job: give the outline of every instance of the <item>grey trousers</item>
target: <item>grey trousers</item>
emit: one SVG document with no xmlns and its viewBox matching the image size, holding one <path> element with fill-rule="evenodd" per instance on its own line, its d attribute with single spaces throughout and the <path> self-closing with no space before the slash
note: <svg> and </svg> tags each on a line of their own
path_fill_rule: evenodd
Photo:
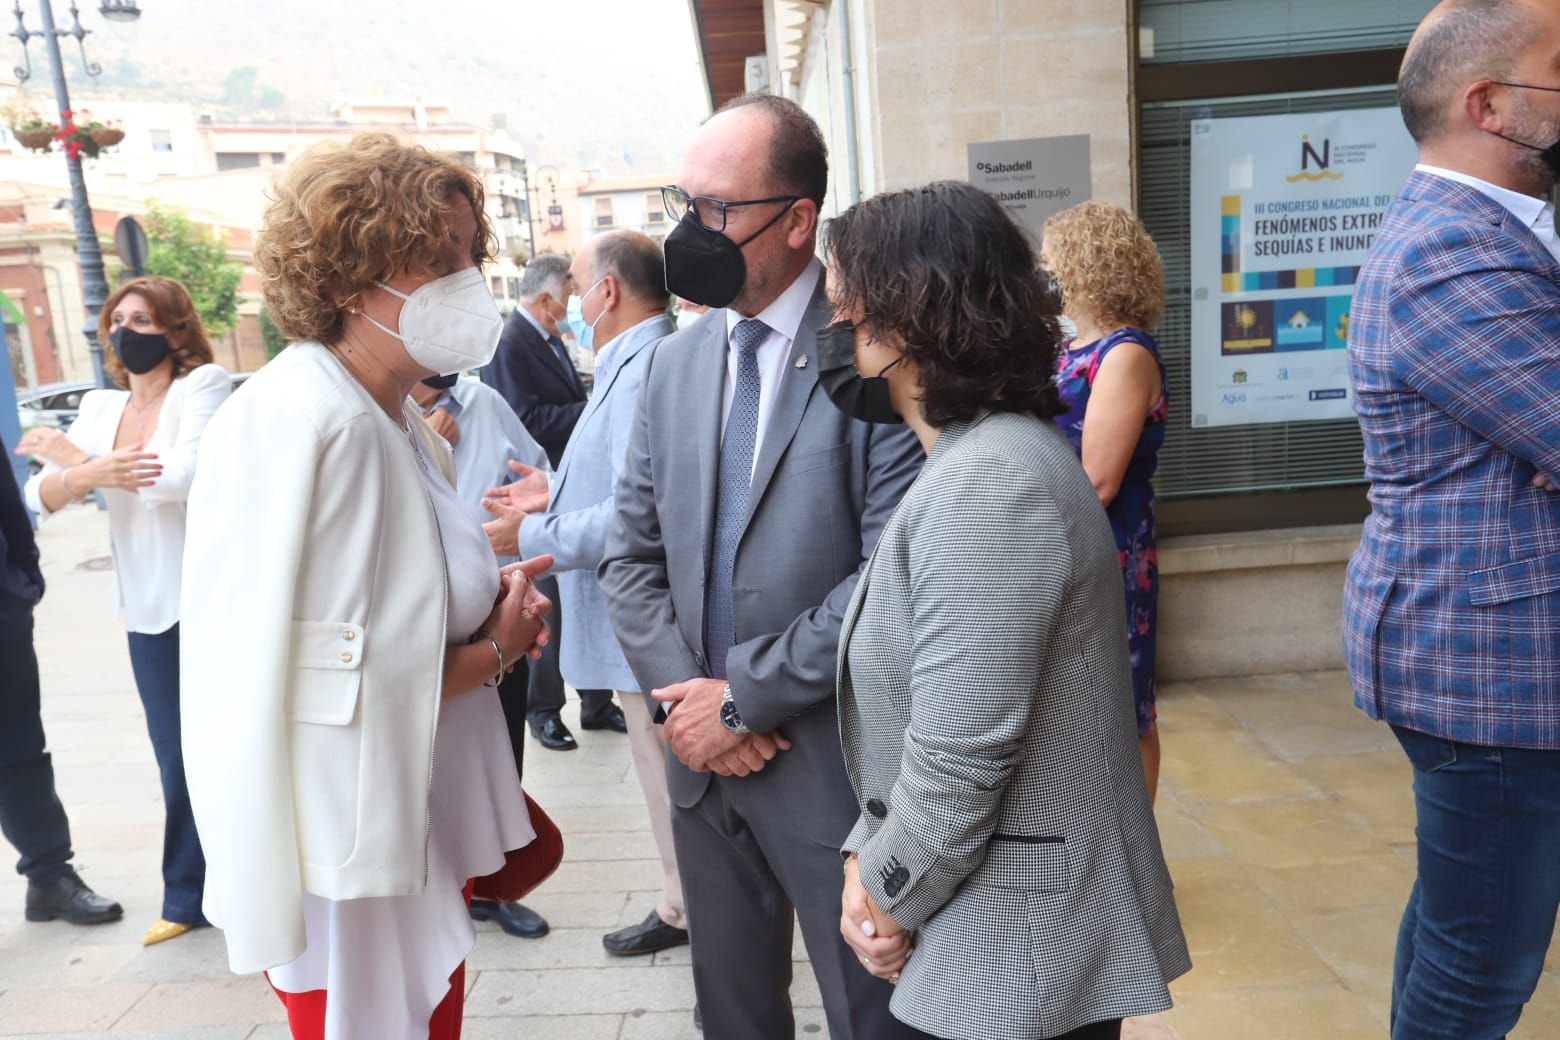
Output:
<svg viewBox="0 0 1560 1040">
<path fill-rule="evenodd" d="M 866 973 L 840 935 L 842 862 L 839 851 L 806 834 L 794 814 L 760 794 L 773 796 L 773 790 L 743 789 L 744 780 L 716 776 L 697 806 L 672 808 L 673 831 L 687 904 L 694 979 L 706 1040 L 794 1040 L 796 1033 L 791 1003 L 793 920 L 799 920 L 810 960 L 820 988 L 832 1040 L 898 1040 L 925 1036 L 892 1018 L 888 1008 L 893 986 Z"/>
</svg>

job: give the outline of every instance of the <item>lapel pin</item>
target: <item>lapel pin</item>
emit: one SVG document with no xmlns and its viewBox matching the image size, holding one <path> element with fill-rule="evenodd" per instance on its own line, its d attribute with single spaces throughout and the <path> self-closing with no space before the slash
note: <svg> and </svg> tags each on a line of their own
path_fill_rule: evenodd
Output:
<svg viewBox="0 0 1560 1040">
<path fill-rule="evenodd" d="M 797 359 L 794 367 L 798 369 L 805 369 L 808 365 L 808 355 L 803 355 Z"/>
</svg>

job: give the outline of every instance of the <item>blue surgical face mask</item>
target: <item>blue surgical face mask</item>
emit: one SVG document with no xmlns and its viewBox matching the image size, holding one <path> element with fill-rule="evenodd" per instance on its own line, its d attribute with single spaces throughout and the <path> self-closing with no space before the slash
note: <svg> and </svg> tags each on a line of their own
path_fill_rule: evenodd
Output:
<svg viewBox="0 0 1560 1040">
<path fill-rule="evenodd" d="M 605 282 L 603 277 L 582 295 L 571 295 L 567 303 L 565 321 L 577 343 L 587 351 L 594 353 L 593 330 L 605 312 L 598 316 L 595 321 L 587 323 L 583 317 L 583 299 Z"/>
</svg>

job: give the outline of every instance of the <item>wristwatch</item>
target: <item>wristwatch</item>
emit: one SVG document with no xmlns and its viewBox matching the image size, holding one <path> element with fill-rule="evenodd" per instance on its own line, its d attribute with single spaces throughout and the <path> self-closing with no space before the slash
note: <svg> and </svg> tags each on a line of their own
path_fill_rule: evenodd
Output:
<svg viewBox="0 0 1560 1040">
<path fill-rule="evenodd" d="M 719 716 L 721 724 L 730 731 L 736 734 L 746 734 L 750 732 L 749 728 L 743 722 L 734 700 L 731 687 L 728 682 L 724 688 Z"/>
</svg>

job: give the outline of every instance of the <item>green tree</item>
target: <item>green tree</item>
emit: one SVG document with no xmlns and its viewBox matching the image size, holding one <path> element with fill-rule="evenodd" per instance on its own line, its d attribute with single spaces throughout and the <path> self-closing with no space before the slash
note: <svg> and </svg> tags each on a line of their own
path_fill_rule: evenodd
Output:
<svg viewBox="0 0 1560 1040">
<path fill-rule="evenodd" d="M 266 308 L 262 307 L 259 313 L 259 327 L 268 360 L 276 357 L 289 343 L 289 338 L 277 327 Z"/>
<path fill-rule="evenodd" d="M 238 287 L 242 271 L 241 265 L 230 260 L 222 233 L 195 224 L 179 209 L 152 204 L 146 214 L 146 229 L 149 241 L 147 273 L 175 279 L 187 288 L 209 336 L 216 339 L 230 331 L 238 321 Z"/>
</svg>

